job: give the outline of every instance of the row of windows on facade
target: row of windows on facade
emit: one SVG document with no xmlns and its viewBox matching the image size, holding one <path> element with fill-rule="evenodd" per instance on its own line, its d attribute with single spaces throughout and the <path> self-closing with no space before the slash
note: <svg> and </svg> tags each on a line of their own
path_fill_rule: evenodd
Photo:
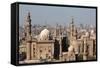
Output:
<svg viewBox="0 0 100 68">
<path fill-rule="evenodd" d="M 34 58 L 35 56 L 35 48 L 33 48 Z M 38 51 L 41 53 L 44 51 L 42 50 Z M 48 50 L 49 54 L 51 51 L 52 50 Z M 46 56 L 48 55 L 47 53 Z"/>
<path fill-rule="evenodd" d="M 33 48 L 34 54 L 35 52 L 35 48 Z M 44 50 L 40 50 L 40 54 L 42 51 Z M 51 50 L 48 50 L 48 52 L 51 52 Z"/>
</svg>

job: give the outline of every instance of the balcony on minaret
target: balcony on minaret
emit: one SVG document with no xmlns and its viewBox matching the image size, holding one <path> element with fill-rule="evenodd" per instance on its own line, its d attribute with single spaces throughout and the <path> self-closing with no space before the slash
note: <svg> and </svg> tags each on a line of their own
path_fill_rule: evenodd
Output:
<svg viewBox="0 0 100 68">
<path fill-rule="evenodd" d="M 27 14 L 25 21 L 24 28 L 26 35 L 26 39 L 27 41 L 31 41 L 32 38 L 31 37 L 32 33 L 31 35 L 31 19 L 30 12 L 28 12 L 28 16 Z"/>
</svg>

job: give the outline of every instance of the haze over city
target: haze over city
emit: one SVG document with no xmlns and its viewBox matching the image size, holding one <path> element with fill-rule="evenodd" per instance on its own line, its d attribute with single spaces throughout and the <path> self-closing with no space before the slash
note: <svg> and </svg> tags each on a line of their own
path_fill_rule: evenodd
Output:
<svg viewBox="0 0 100 68">
<path fill-rule="evenodd" d="M 66 26 L 71 22 L 72 16 L 74 19 L 75 25 L 81 25 L 79 24 L 87 25 L 85 24 L 90 25 L 95 25 L 96 21 L 96 9 L 86 8 L 68 7 L 62 7 L 50 6 L 46 6 L 32 5 L 20 5 L 19 12 L 19 25 L 22 26 L 23 26 L 23 24 L 25 21 L 25 15 L 26 17 L 28 12 L 29 12 L 31 13 L 32 25 L 36 24 L 43 25 L 48 24 L 53 26 L 57 24 L 62 24 L 60 25 Z"/>
</svg>

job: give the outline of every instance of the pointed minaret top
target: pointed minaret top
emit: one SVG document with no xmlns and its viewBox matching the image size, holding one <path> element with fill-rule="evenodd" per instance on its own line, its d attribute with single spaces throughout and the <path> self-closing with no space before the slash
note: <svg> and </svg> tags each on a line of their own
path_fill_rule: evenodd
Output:
<svg viewBox="0 0 100 68">
<path fill-rule="evenodd" d="M 29 11 L 26 19 L 27 22 L 31 22 L 30 13 Z"/>
<path fill-rule="evenodd" d="M 28 12 L 28 17 L 30 17 L 30 12 Z"/>
<path fill-rule="evenodd" d="M 74 19 L 72 15 L 72 20 L 71 24 L 74 24 Z"/>
</svg>

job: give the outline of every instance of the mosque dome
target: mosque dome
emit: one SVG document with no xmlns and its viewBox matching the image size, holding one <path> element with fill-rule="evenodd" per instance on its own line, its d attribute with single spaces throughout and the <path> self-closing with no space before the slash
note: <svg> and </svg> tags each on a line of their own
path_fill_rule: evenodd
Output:
<svg viewBox="0 0 100 68">
<path fill-rule="evenodd" d="M 62 33 L 65 38 L 67 35 L 66 31 L 65 31 Z"/>
<path fill-rule="evenodd" d="M 70 46 L 68 49 L 69 52 L 72 52 L 74 48 L 73 46 Z"/>
<path fill-rule="evenodd" d="M 94 34 L 94 30 L 91 30 L 90 34 L 91 33 L 92 36 Z"/>
<path fill-rule="evenodd" d="M 89 32 L 86 32 L 85 35 L 87 37 L 89 37 Z"/>
<path fill-rule="evenodd" d="M 45 29 L 43 30 L 42 30 L 39 36 L 39 40 L 47 40 L 49 37 L 49 32 L 50 34 L 49 30 Z"/>
</svg>

